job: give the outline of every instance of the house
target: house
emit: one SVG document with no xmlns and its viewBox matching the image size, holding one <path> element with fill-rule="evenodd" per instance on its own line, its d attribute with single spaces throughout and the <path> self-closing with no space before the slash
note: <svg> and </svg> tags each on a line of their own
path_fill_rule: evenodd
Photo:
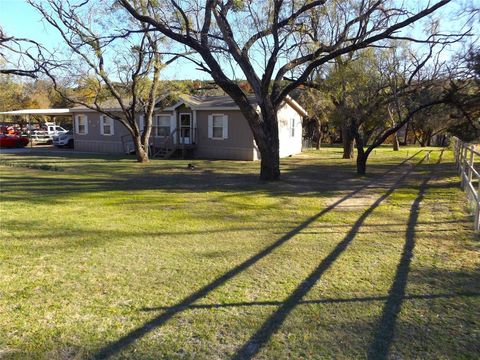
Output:
<svg viewBox="0 0 480 360">
<path fill-rule="evenodd" d="M 180 101 L 165 107 L 156 109 L 154 113 L 152 133 L 150 141 L 150 149 L 153 156 L 168 157 L 177 151 L 181 151 L 184 156 L 187 152 L 191 157 L 199 158 L 249 160 L 256 160 L 260 158 L 252 133 L 247 121 L 234 101 L 229 96 L 182 96 Z M 73 114 L 74 126 L 74 136 L 75 150 L 89 152 L 122 153 L 133 151 L 133 144 L 129 132 L 122 124 L 95 111 L 84 107 L 76 107 L 69 110 Z M 305 110 L 291 98 L 287 98 L 278 112 L 280 148 L 280 157 L 290 156 L 301 152 L 302 144 L 302 118 L 307 115 Z M 144 126 L 143 116 L 139 115 L 138 123 L 141 130 Z M 116 111 L 112 107 L 109 111 Z"/>
</svg>

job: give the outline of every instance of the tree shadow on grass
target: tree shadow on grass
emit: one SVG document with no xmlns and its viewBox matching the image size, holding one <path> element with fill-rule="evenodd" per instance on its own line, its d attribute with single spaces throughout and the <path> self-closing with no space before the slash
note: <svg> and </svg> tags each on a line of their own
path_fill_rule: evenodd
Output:
<svg viewBox="0 0 480 360">
<path fill-rule="evenodd" d="M 93 355 L 94 359 L 103 359 L 114 355 L 154 329 L 161 326 L 167 321 L 177 314 L 188 309 L 193 304 L 197 301 L 203 298 L 211 292 L 250 267 L 292 238 L 327 213 L 333 210 L 340 204 L 352 197 L 370 185 L 368 183 L 363 186 L 353 191 L 308 219 L 259 252 L 185 298 L 175 305 L 168 308 L 165 312 L 149 321 L 112 343 L 102 348 Z M 413 168 L 409 168 L 391 187 L 388 191 L 377 200 L 361 217 L 353 227 L 347 236 L 336 248 L 322 263 L 318 269 L 301 286 L 299 291 L 303 292 L 305 288 L 310 288 L 314 283 L 314 279 L 330 265 L 347 246 L 350 241 L 354 238 L 356 232 L 363 222 L 377 206 L 393 192 L 399 184 L 407 175 L 413 171 Z M 285 307 L 292 309 L 292 301 L 296 301 L 298 296 L 295 292 L 291 301 L 287 301 Z M 392 167 L 383 175 L 386 175 L 398 167 Z M 402 164 L 410 159 L 406 159 Z"/>
<path fill-rule="evenodd" d="M 161 326 L 167 321 L 177 314 L 189 308 L 192 304 L 206 296 L 211 292 L 250 267 L 292 238 L 327 213 L 333 210 L 340 204 L 357 194 L 369 186 L 368 183 L 363 186 L 353 191 L 308 219 L 253 256 L 233 268 L 200 289 L 183 299 L 175 305 L 168 308 L 165 312 L 149 321 L 112 343 L 100 349 L 94 356 L 95 359 L 103 359 L 114 355 L 148 333 L 152 330 Z M 414 168 L 409 168 L 395 183 L 388 192 L 381 196 L 370 209 L 365 212 L 357 226 L 354 226 L 350 232 L 352 239 L 361 224 L 376 206 L 393 192 L 398 185 Z M 349 241 L 344 241 L 338 245 L 334 255 L 329 256 L 324 263 L 331 263 L 347 245 Z M 386 175 L 398 167 L 392 167 L 383 174 Z M 402 162 L 401 165 L 417 155 L 418 153 Z"/>
<path fill-rule="evenodd" d="M 324 304 L 357 303 L 366 303 L 378 301 L 385 301 L 390 298 L 387 296 L 366 296 L 364 297 L 340 298 L 331 298 L 307 300 L 298 301 L 297 305 Z M 277 307 L 286 305 L 284 301 L 256 301 L 252 302 L 240 302 L 232 303 L 210 304 L 193 304 L 187 307 L 192 310 L 197 309 L 209 309 L 226 308 L 243 307 L 266 306 L 270 306 Z M 444 299 L 463 297 L 480 297 L 480 291 L 462 291 L 460 292 L 429 294 L 406 294 L 402 297 L 402 301 L 407 300 L 421 300 Z M 165 310 L 171 309 L 169 306 L 161 306 L 157 307 L 147 307 L 140 309 L 141 311 L 150 312 Z"/>
<path fill-rule="evenodd" d="M 405 173 L 358 218 L 342 241 L 330 252 L 310 274 L 291 294 L 272 315 L 267 318 L 262 325 L 240 348 L 233 356 L 232 359 L 250 359 L 256 355 L 265 345 L 276 331 L 280 328 L 287 317 L 296 306 L 301 302 L 303 298 L 313 287 L 337 259 L 347 248 L 357 235 L 361 227 L 370 214 L 386 199 L 396 190 L 399 185 L 413 170 L 413 167 Z"/>
<path fill-rule="evenodd" d="M 428 182 L 432 179 L 432 174 L 423 180 L 419 188 L 418 194 L 411 206 L 405 237 L 405 242 L 401 258 L 397 268 L 395 277 L 386 302 L 383 308 L 381 317 L 374 333 L 374 339 L 368 350 L 368 359 L 387 359 L 390 348 L 394 338 L 395 325 L 404 299 L 410 270 L 410 266 L 415 245 L 416 229 L 419 217 L 420 205 L 423 200 L 428 187 Z M 437 162 L 440 163 L 442 157 L 441 155 Z"/>
</svg>

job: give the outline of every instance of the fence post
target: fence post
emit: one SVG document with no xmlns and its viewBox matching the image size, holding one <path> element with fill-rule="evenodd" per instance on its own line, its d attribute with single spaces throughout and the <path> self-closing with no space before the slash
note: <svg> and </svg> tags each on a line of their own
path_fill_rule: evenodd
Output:
<svg viewBox="0 0 480 360">
<path fill-rule="evenodd" d="M 480 194 L 479 190 L 476 195 L 473 193 L 470 195 L 470 199 L 474 199 L 475 201 L 475 210 L 474 219 L 474 229 L 479 231 L 480 227 L 480 200 L 478 197 Z M 473 170 L 474 166 L 475 146 L 471 145 L 469 149 L 470 150 L 470 154 L 468 174 L 468 183 L 466 184 L 472 184 L 472 186 L 468 186 L 468 192 L 471 193 L 469 192 L 474 192 L 472 181 Z M 479 180 L 479 187 L 480 185 L 480 178 Z"/>
<path fill-rule="evenodd" d="M 476 180 L 478 181 L 477 185 L 477 196 L 476 206 L 475 211 L 476 209 L 475 216 L 474 229 L 478 231 L 479 229 L 480 231 L 480 198 L 478 198 L 479 195 L 480 197 L 480 178 Z"/>
<path fill-rule="evenodd" d="M 462 141 L 460 152 L 460 162 L 459 169 L 461 180 L 461 185 L 462 189 L 465 189 L 464 184 L 465 186 L 465 165 L 464 161 L 465 155 L 465 145 Z"/>
<path fill-rule="evenodd" d="M 457 166 L 457 170 L 458 170 L 459 160 L 459 147 L 460 143 L 459 139 L 455 138 L 454 139 L 454 151 L 455 161 Z"/>
<path fill-rule="evenodd" d="M 463 150 L 463 141 L 462 143 L 459 139 L 458 156 L 458 171 L 461 172 L 462 165 L 463 159 L 462 160 Z"/>
<path fill-rule="evenodd" d="M 474 160 L 474 147 L 472 144 L 469 149 L 470 151 L 470 155 L 468 171 L 468 182 L 470 182 L 472 181 L 472 177 Z"/>
<path fill-rule="evenodd" d="M 463 147 L 463 160 L 462 167 L 463 189 L 465 190 L 468 185 L 468 169 L 469 171 L 468 164 L 468 154 L 469 148 L 467 144 L 464 144 Z"/>
<path fill-rule="evenodd" d="M 464 171 L 465 179 L 464 185 L 468 201 L 471 201 L 475 199 L 475 195 L 472 191 L 471 186 L 473 171 L 474 150 L 473 145 L 471 145 L 466 147 L 465 162 L 465 167 Z M 476 209 L 475 211 L 475 218 L 476 216 Z M 468 155 L 468 152 L 470 152 L 470 155 Z"/>
<path fill-rule="evenodd" d="M 476 202 L 476 205 L 474 217 L 474 230 L 480 230 L 480 203 L 478 202 Z"/>
</svg>

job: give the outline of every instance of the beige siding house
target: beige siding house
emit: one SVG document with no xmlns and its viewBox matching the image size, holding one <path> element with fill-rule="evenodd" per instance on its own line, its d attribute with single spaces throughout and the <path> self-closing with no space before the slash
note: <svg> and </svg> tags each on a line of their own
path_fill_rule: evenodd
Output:
<svg viewBox="0 0 480 360">
<path fill-rule="evenodd" d="M 156 110 L 154 114 L 152 133 L 150 141 L 150 150 L 153 156 L 167 157 L 177 152 L 197 158 L 251 160 L 259 159 L 259 154 L 251 131 L 247 121 L 231 98 L 224 96 L 211 96 L 207 97 L 185 96 L 180 101 L 173 105 Z M 75 150 L 80 151 L 110 153 L 125 153 L 134 150 L 128 130 L 122 124 L 91 110 L 80 107 L 71 109 L 74 121 L 74 132 Z M 280 147 L 280 156 L 285 157 L 301 152 L 302 142 L 302 118 L 307 115 L 304 109 L 289 97 L 278 111 Z M 141 130 L 144 126 L 143 117 L 139 116 L 138 123 Z"/>
</svg>

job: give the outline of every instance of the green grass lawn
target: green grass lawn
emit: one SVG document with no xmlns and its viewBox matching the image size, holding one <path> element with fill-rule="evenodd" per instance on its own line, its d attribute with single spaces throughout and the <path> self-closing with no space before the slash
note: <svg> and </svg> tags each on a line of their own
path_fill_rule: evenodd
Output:
<svg viewBox="0 0 480 360">
<path fill-rule="evenodd" d="M 340 160 L 341 148 L 327 148 L 282 160 L 282 181 L 264 184 L 258 181 L 259 162 L 245 162 L 194 160 L 196 170 L 187 170 L 188 160 L 154 160 L 145 165 L 134 163 L 132 158 L 70 155 L 0 154 L 1 187 L 0 280 L 0 359 L 77 359 L 106 357 L 144 359 L 234 359 L 409 358 L 478 358 L 480 354 L 480 307 L 479 244 L 456 173 L 451 152 L 433 148 L 429 159 L 422 160 L 427 150 L 409 147 L 396 153 L 384 147 L 372 154 L 365 178 L 355 176 L 354 160 Z"/>
</svg>

